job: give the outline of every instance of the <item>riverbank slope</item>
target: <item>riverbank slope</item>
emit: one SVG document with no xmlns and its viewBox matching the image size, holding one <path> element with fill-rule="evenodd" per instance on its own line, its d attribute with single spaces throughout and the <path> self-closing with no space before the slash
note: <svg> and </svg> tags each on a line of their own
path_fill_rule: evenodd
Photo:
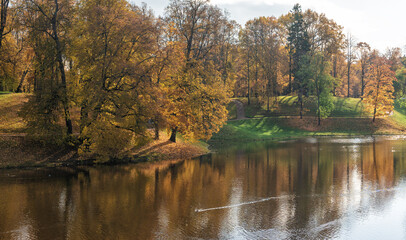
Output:
<svg viewBox="0 0 406 240">
<path fill-rule="evenodd" d="M 24 103 L 28 101 L 29 95 L 21 93 L 8 93 L 0 92 L 0 168 L 5 168 L 46 167 L 50 167 L 71 165 L 96 164 L 101 163 L 94 159 L 84 159 L 78 156 L 76 149 L 68 146 L 54 145 L 46 144 L 46 145 L 28 138 L 26 132 L 27 132 L 25 124 L 22 118 L 17 115 Z M 115 163 L 136 162 L 153 162 L 159 160 L 166 160 L 187 159 L 203 155 L 209 152 L 207 144 L 200 141 L 190 142 L 185 140 L 179 135 L 177 143 L 170 142 L 167 133 L 163 131 L 159 140 L 154 140 L 141 148 L 128 150 L 124 159 L 118 160 Z M 73 110 L 73 119 L 78 118 L 79 111 Z M 79 128 L 74 125 L 74 129 Z"/>
<path fill-rule="evenodd" d="M 225 126 L 221 129 L 219 133 L 215 134 L 210 141 L 211 145 L 217 142 L 237 142 L 250 141 L 271 140 L 287 138 L 295 138 L 309 136 L 337 136 L 376 135 L 401 135 L 406 133 L 406 112 L 400 108 L 396 107 L 394 111 L 390 116 L 378 118 L 372 123 L 372 117 L 365 109 L 360 99 L 352 98 L 334 98 L 335 108 L 332 112 L 330 117 L 322 120 L 320 126 L 318 126 L 316 114 L 316 105 L 314 99 L 307 99 L 305 102 L 305 116 L 300 120 L 297 102 L 297 97 L 289 96 L 277 97 L 277 99 L 268 111 L 266 104 L 260 104 L 255 98 L 249 106 L 245 98 L 241 99 L 234 99 L 244 104 L 245 114 L 245 119 L 238 119 L 232 116 Z"/>
</svg>

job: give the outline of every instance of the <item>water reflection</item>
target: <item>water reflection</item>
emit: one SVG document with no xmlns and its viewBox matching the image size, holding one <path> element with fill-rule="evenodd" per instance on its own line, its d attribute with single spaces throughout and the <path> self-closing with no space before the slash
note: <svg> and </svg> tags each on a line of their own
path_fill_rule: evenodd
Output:
<svg viewBox="0 0 406 240">
<path fill-rule="evenodd" d="M 406 185 L 404 179 L 406 168 L 406 145 L 402 139 L 372 138 L 316 138 L 278 143 L 258 143 L 226 149 L 196 160 L 167 162 L 129 166 L 65 169 L 46 171 L 4 171 L 0 173 L 0 239 L 121 239 L 240 238 L 245 239 L 332 238 L 401 239 L 406 237 Z"/>
</svg>

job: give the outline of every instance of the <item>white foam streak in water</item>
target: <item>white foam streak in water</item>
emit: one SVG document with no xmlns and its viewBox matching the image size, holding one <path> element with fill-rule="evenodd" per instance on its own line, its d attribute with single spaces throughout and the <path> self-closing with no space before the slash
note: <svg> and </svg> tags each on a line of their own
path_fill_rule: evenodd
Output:
<svg viewBox="0 0 406 240">
<path fill-rule="evenodd" d="M 199 213 L 202 212 L 211 211 L 215 210 L 228 209 L 242 206 L 247 205 L 255 204 L 267 201 L 274 200 L 290 198 L 294 197 L 293 196 L 287 195 L 282 195 L 284 196 L 274 197 L 270 197 L 257 200 L 235 204 L 224 206 L 210 208 L 202 209 L 195 209 L 195 212 Z M 383 188 L 385 189 L 380 189 L 369 191 L 364 191 L 361 193 L 370 193 L 370 194 L 382 192 L 389 192 L 399 190 L 399 188 Z M 329 194 L 316 194 L 307 196 L 308 197 L 320 197 L 328 195 Z M 339 194 L 339 196 L 345 196 L 349 194 L 347 194 Z M 301 196 L 297 196 L 295 197 L 299 197 Z"/>
<path fill-rule="evenodd" d="M 218 207 L 202 209 L 197 209 L 194 211 L 199 213 L 202 212 L 217 210 L 233 208 L 237 207 L 259 203 L 267 201 L 281 199 L 289 198 L 292 196 L 287 195 L 283 195 L 285 196 L 273 197 L 264 198 L 262 199 L 253 201 L 245 202 L 237 204 L 230 205 Z"/>
</svg>

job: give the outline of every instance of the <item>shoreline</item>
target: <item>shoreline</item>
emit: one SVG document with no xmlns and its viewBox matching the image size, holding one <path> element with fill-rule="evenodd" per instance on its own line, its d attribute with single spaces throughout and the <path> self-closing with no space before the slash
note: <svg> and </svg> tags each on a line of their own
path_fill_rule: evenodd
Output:
<svg viewBox="0 0 406 240">
<path fill-rule="evenodd" d="M 42 169 L 48 169 L 65 167 L 69 168 L 74 167 L 83 167 L 102 166 L 135 165 L 141 163 L 156 163 L 168 161 L 182 161 L 207 156 L 213 153 L 218 147 L 227 146 L 234 144 L 262 142 L 281 142 L 289 140 L 297 140 L 309 138 L 342 138 L 349 137 L 353 138 L 362 137 L 391 137 L 406 138 L 406 136 L 401 134 L 390 134 L 386 133 L 370 134 L 354 134 L 350 133 L 346 134 L 316 134 L 302 135 L 294 135 L 290 136 L 261 139 L 249 139 L 244 141 L 235 141 L 228 139 L 224 139 L 221 141 L 210 140 L 210 145 L 204 148 L 200 148 L 201 152 L 196 152 L 182 156 L 177 153 L 170 155 L 165 155 L 156 151 L 140 156 L 135 155 L 119 159 L 115 159 L 105 162 L 99 162 L 95 159 L 85 159 L 77 154 L 75 150 L 71 149 L 66 149 L 69 153 L 55 159 L 44 160 L 38 162 L 26 161 L 12 165 L 10 164 L 6 165 L 0 161 L 0 170 L 6 170 L 19 169 L 23 170 Z M 178 152 L 184 151 L 188 148 L 196 149 L 195 145 L 189 143 L 183 144 L 183 146 Z M 5 142 L 4 138 L 0 137 L 0 142 Z M 53 156 L 48 156 L 49 158 Z"/>
<path fill-rule="evenodd" d="M 210 154 L 209 146 L 198 143 L 185 142 L 173 143 L 163 140 L 153 142 L 141 148 L 134 151 L 128 151 L 121 159 L 111 159 L 108 161 L 101 161 L 93 157 L 79 156 L 76 149 L 68 146 L 44 146 L 39 143 L 28 140 L 25 136 L 0 136 L 0 149 L 3 149 L 0 153 L 0 169 L 24 169 L 47 168 L 70 167 L 86 166 L 117 165 L 144 163 L 151 163 L 166 160 L 183 160 L 195 158 Z"/>
</svg>

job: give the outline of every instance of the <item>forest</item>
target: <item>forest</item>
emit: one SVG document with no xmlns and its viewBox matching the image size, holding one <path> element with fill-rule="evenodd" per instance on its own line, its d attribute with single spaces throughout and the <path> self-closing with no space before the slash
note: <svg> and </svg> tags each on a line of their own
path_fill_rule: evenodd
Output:
<svg viewBox="0 0 406 240">
<path fill-rule="evenodd" d="M 207 0 L 171 0 L 162 16 L 156 16 L 147 5 L 137 6 L 125 0 L 1 0 L 0 37 L 0 92 L 29 93 L 29 99 L 19 113 L 26 123 L 28 135 L 45 143 L 66 143 L 76 146 L 80 155 L 119 157 L 123 150 L 143 145 L 154 139 L 159 139 L 162 131 L 168 131 L 170 141 L 177 142 L 177 134 L 186 139 L 208 140 L 226 123 L 228 115 L 227 104 L 234 98 L 246 98 L 248 105 L 259 102 L 269 111 L 276 107 L 280 96 L 296 96 L 297 121 L 301 121 L 307 110 L 304 103 L 308 99 L 315 100 L 318 125 L 323 124 L 323 119 L 328 118 L 335 107 L 333 97 L 350 98 L 360 98 L 371 114 L 372 119 L 391 114 L 396 102 L 405 107 L 406 61 L 400 48 L 391 48 L 383 53 L 371 48 L 368 43 L 357 40 L 351 33 L 344 33 L 342 27 L 324 14 L 308 9 L 304 11 L 298 3 L 287 13 L 278 17 L 270 16 L 257 17 L 247 22 L 242 26 L 230 18 L 226 10 L 213 5 Z"/>
</svg>

